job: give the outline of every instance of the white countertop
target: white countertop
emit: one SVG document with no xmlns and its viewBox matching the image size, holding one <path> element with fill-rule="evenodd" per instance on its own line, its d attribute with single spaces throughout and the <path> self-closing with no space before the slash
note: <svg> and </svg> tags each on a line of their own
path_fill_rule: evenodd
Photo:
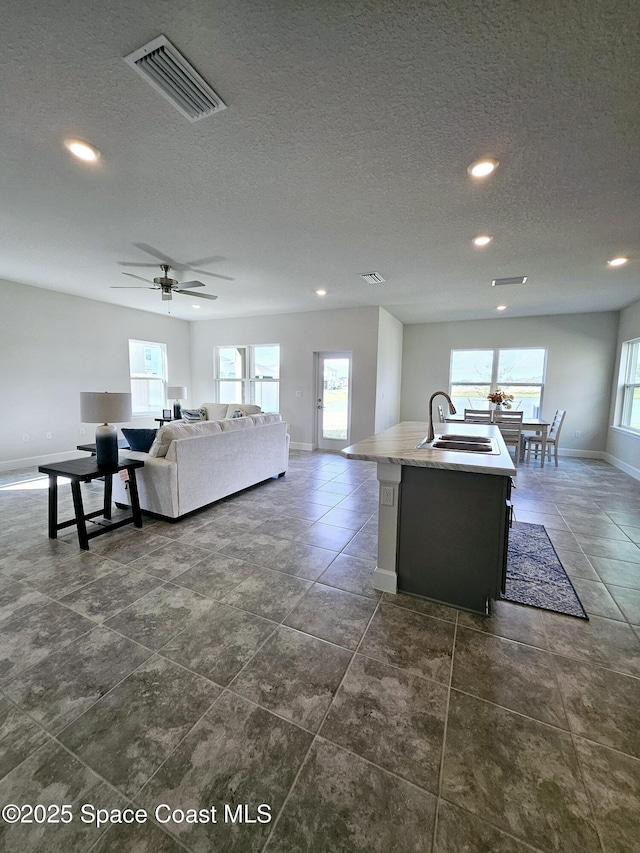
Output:
<svg viewBox="0 0 640 853">
<path fill-rule="evenodd" d="M 457 424 L 433 424 L 436 435 L 447 432 L 454 432 L 463 435 L 477 435 L 491 437 L 500 451 L 499 455 L 493 455 L 460 451 L 435 449 L 429 446 L 417 449 L 416 445 L 425 438 L 428 432 L 428 422 L 402 422 L 386 430 L 343 449 L 341 453 L 348 458 L 385 463 L 477 473 L 511 476 L 516 475 L 516 469 L 497 426 L 461 423 Z"/>
</svg>

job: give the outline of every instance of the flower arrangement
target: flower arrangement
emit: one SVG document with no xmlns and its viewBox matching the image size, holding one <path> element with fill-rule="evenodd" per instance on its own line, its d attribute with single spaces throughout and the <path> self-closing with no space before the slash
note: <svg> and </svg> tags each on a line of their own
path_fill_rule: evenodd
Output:
<svg viewBox="0 0 640 853">
<path fill-rule="evenodd" d="M 510 409 L 514 396 L 505 392 L 498 388 L 494 391 L 488 394 L 487 399 L 498 406 L 503 406 L 507 409 Z"/>
</svg>

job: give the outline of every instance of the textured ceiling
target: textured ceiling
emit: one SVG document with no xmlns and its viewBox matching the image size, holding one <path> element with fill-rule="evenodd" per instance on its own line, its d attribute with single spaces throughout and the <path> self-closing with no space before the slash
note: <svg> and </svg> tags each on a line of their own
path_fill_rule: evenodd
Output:
<svg viewBox="0 0 640 853">
<path fill-rule="evenodd" d="M 122 266 L 122 262 L 153 263 L 152 250 L 226 279 L 183 271 L 176 278 L 202 280 L 219 299 L 193 309 L 194 299 L 177 294 L 170 305 L 172 316 L 189 319 L 220 318 L 379 304 L 407 323 L 493 317 L 499 301 L 509 305 L 501 317 L 620 309 L 640 297 L 640 73 L 639 4 L 633 0 L 398 0 L 389 3 L 360 0 L 165 0 L 69 0 L 55 4 L 24 0 L 3 7 L 0 104 L 0 278 L 161 313 L 169 306 L 152 291 L 111 289 L 113 285 L 144 284 L 121 276 L 125 270 L 153 278 L 160 270 Z M 168 37 L 223 99 L 229 109 L 192 125 L 122 60 L 161 33 Z M 68 135 L 87 139 L 103 152 L 97 167 L 83 166 L 68 155 L 61 142 Z M 501 167 L 485 182 L 474 182 L 466 173 L 467 164 L 483 154 L 498 157 Z M 492 277 L 529 275 L 524 287 L 492 289 Z M 472 247 L 470 238 L 485 231 L 495 238 L 484 251 Z M 386 278 L 384 285 L 366 285 L 358 274 L 375 270 Z M 606 260 L 622 253 L 631 259 L 625 268 L 608 269 Z"/>
</svg>

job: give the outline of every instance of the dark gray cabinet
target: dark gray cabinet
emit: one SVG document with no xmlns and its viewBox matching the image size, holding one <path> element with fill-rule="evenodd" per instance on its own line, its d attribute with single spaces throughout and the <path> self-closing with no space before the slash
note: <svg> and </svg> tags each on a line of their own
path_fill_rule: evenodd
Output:
<svg viewBox="0 0 640 853">
<path fill-rule="evenodd" d="M 504 588 L 510 518 L 511 477 L 506 476 L 409 466 L 403 466 L 400 490 L 397 560 L 398 591 L 420 596 L 484 614 L 489 612 L 491 600 L 499 597 Z"/>
</svg>

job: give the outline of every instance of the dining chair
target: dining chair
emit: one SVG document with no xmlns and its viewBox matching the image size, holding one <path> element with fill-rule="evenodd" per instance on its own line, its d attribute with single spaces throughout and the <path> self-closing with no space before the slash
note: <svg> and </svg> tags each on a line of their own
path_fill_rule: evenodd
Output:
<svg viewBox="0 0 640 853">
<path fill-rule="evenodd" d="M 559 436 L 566 414 L 566 410 L 557 409 L 547 435 L 546 446 L 546 451 L 550 463 L 551 459 L 551 449 L 554 449 L 555 466 L 558 467 L 558 454 Z M 530 459 L 532 446 L 534 447 L 534 451 L 535 459 L 537 459 L 542 446 L 542 437 L 538 435 L 529 435 L 526 437 L 527 447 L 527 463 Z"/>
<path fill-rule="evenodd" d="M 471 409 L 464 409 L 464 421 L 468 423 L 491 424 L 493 412 L 491 410 Z"/>
<path fill-rule="evenodd" d="M 494 423 L 500 430 L 503 439 L 507 447 L 515 447 L 514 460 L 515 466 L 518 467 L 519 462 L 522 437 L 523 419 L 523 411 L 494 411 Z"/>
</svg>

